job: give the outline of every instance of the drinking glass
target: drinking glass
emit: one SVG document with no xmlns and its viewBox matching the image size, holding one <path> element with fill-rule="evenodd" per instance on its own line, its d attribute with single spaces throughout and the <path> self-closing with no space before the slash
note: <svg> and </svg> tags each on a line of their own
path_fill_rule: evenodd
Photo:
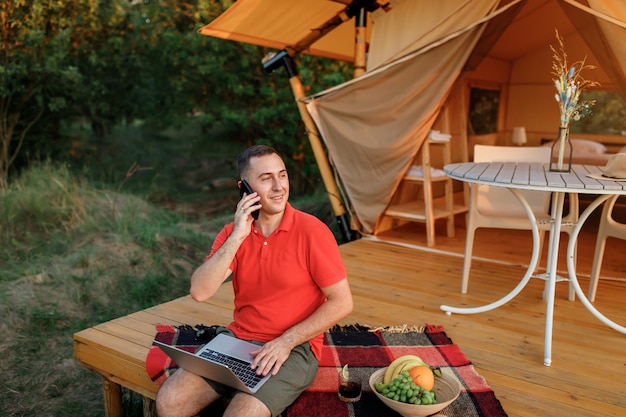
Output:
<svg viewBox="0 0 626 417">
<path fill-rule="evenodd" d="M 338 395 L 340 399 L 345 402 L 356 402 L 360 400 L 362 391 L 362 379 L 360 373 L 355 369 L 350 369 L 347 373 L 345 367 L 339 371 L 339 378 Z"/>
</svg>

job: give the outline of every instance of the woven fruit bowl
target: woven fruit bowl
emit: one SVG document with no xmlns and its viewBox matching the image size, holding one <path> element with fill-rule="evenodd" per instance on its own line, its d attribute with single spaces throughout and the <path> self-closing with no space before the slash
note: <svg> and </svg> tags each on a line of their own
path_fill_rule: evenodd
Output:
<svg viewBox="0 0 626 417">
<path fill-rule="evenodd" d="M 384 374 L 387 368 L 381 368 L 373 373 L 369 379 L 369 384 L 371 389 L 379 399 L 389 407 L 405 417 L 425 417 L 437 413 L 442 410 L 454 401 L 460 395 L 460 385 L 454 378 L 444 375 L 435 378 L 435 383 L 433 389 L 436 395 L 437 400 L 437 404 L 427 405 L 420 405 L 410 404 L 392 400 L 377 392 L 374 384 L 383 382 Z"/>
</svg>

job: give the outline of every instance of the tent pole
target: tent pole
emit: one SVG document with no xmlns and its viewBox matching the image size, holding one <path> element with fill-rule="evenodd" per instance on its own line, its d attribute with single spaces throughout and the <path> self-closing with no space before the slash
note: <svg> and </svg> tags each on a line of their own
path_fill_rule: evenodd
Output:
<svg viewBox="0 0 626 417">
<path fill-rule="evenodd" d="M 321 143 L 319 133 L 304 103 L 301 99 L 305 98 L 304 90 L 291 54 L 298 53 L 308 49 L 313 43 L 350 18 L 355 17 L 355 47 L 354 78 L 365 72 L 367 47 L 366 42 L 366 33 L 367 13 L 380 8 L 388 12 L 391 8 L 389 0 L 355 0 L 345 10 L 340 12 L 320 27 L 312 31 L 294 46 L 290 48 L 291 55 L 286 48 L 263 62 L 263 67 L 267 72 L 271 72 L 283 65 L 286 69 L 299 111 L 306 128 L 307 134 L 329 198 L 344 240 L 351 241 L 358 238 L 358 233 L 350 227 L 357 227 L 356 219 L 352 219 L 354 224 L 350 225 L 345 207 L 341 201 L 340 194 L 324 149 Z"/>
<path fill-rule="evenodd" d="M 365 72 L 366 64 L 366 37 L 367 15 L 367 11 L 365 7 L 361 7 L 355 17 L 355 50 L 354 73 L 355 78 L 361 75 Z"/>
<path fill-rule="evenodd" d="M 353 0 L 346 8 L 334 16 L 317 28 L 312 29 L 310 33 L 290 48 L 293 52 L 297 54 L 307 50 L 311 45 L 331 31 L 346 21 L 354 17 L 357 31 L 355 35 L 356 48 L 355 61 L 355 69 L 362 65 L 364 73 L 365 67 L 366 39 L 366 30 L 367 12 L 372 12 L 380 8 L 386 12 L 392 9 L 389 0 Z M 362 53 L 362 57 L 358 56 Z M 355 73 L 355 76 L 360 75 Z"/>
<path fill-rule="evenodd" d="M 307 135 L 323 180 L 331 205 L 344 240 L 347 242 L 357 239 L 357 232 L 349 228 L 349 221 L 345 207 L 342 202 L 338 188 L 334 180 L 333 174 L 325 152 L 320 140 L 320 135 L 302 99 L 306 97 L 303 86 L 293 59 L 285 49 L 278 53 L 263 64 L 266 71 L 271 72 L 280 66 L 284 66 L 288 74 L 291 87 L 302 119 L 305 125 Z"/>
</svg>

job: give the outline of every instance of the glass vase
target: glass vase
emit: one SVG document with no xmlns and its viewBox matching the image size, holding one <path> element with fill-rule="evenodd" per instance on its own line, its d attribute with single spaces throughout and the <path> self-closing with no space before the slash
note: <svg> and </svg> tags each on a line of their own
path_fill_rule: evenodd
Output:
<svg viewBox="0 0 626 417">
<path fill-rule="evenodd" d="M 557 172 L 571 172 L 572 156 L 573 149 L 569 137 L 569 127 L 559 127 L 559 131 L 557 139 L 553 143 L 551 148 L 550 171 Z"/>
</svg>

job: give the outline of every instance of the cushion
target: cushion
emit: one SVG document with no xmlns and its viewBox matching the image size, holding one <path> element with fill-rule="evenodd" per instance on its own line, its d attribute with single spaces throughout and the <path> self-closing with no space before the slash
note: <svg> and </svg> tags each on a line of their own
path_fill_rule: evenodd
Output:
<svg viewBox="0 0 626 417">
<path fill-rule="evenodd" d="M 573 152 L 581 154 L 585 153 L 586 154 L 592 153 L 595 154 L 602 154 L 607 152 L 606 146 L 601 143 L 590 140 L 570 138 L 573 148 Z"/>
<path fill-rule="evenodd" d="M 577 155 L 602 154 L 607 152 L 606 146 L 601 143 L 590 140 L 577 138 L 569 138 L 573 148 L 573 153 Z M 552 146 L 553 141 L 544 144 L 544 146 Z"/>
</svg>

